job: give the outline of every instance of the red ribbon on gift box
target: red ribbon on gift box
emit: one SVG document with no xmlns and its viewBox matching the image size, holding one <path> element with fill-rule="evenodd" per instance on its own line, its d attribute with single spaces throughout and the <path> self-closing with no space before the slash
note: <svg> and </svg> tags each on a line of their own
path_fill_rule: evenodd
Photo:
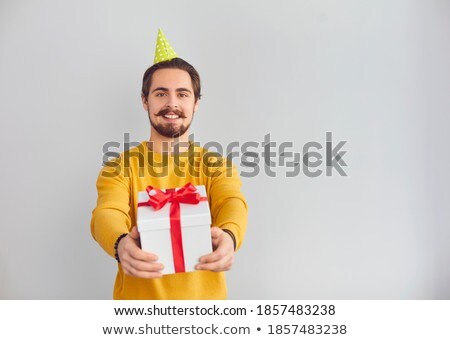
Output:
<svg viewBox="0 0 450 340">
<path fill-rule="evenodd" d="M 175 271 L 176 273 L 185 272 L 185 267 L 180 218 L 180 203 L 189 204 L 197 204 L 202 201 L 206 201 L 208 197 L 202 197 L 197 191 L 196 187 L 190 183 L 177 190 L 173 189 L 167 189 L 163 191 L 157 187 L 149 186 L 145 189 L 150 199 L 146 202 L 142 202 L 138 203 L 138 207 L 146 206 L 150 206 L 157 211 L 164 207 L 167 203 L 171 203 L 170 210 L 170 230 Z M 152 189 L 156 193 L 151 193 Z"/>
</svg>

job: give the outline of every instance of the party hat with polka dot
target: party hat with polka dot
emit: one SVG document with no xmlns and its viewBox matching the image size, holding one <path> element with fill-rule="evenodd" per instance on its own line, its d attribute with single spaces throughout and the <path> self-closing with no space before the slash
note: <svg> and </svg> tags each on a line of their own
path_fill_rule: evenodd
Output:
<svg viewBox="0 0 450 340">
<path fill-rule="evenodd" d="M 167 61 L 168 61 L 177 57 L 179 57 L 178 56 L 173 49 L 164 34 L 161 29 L 158 29 L 158 34 L 155 53 L 154 62 L 155 64 L 160 62 Z"/>
</svg>

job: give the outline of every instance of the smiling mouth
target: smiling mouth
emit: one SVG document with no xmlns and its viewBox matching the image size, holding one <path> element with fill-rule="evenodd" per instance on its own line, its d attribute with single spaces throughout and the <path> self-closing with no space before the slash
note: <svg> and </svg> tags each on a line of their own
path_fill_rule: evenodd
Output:
<svg viewBox="0 0 450 340">
<path fill-rule="evenodd" d="M 176 114 L 172 113 L 168 113 L 168 114 L 163 115 L 164 118 L 172 120 L 176 120 L 176 119 L 180 118 L 180 116 Z"/>
</svg>

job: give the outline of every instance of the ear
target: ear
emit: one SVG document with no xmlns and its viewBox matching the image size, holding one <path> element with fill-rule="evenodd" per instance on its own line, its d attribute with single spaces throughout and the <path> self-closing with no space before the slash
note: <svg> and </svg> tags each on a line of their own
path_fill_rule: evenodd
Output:
<svg viewBox="0 0 450 340">
<path fill-rule="evenodd" d="M 194 105 L 194 109 L 193 112 L 196 112 L 198 108 L 199 104 L 199 100 L 200 102 L 199 98 Z"/>
<path fill-rule="evenodd" d="M 147 98 L 146 98 L 143 96 L 141 96 L 143 107 L 147 112 L 148 110 L 148 102 Z"/>
</svg>

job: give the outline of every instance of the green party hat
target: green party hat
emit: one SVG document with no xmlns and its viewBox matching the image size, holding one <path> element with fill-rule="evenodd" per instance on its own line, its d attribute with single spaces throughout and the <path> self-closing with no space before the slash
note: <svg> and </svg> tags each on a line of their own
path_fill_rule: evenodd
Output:
<svg viewBox="0 0 450 340">
<path fill-rule="evenodd" d="M 169 61 L 174 58 L 178 57 L 178 56 L 171 46 L 161 29 L 158 29 L 158 34 L 155 52 L 154 63 L 154 64 L 165 61 Z"/>
</svg>

